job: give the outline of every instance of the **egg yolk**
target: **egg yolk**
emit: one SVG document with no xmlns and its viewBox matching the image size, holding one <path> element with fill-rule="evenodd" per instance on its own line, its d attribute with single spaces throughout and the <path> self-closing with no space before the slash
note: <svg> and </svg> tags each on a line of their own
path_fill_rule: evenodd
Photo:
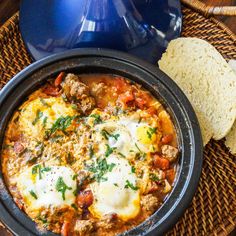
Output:
<svg viewBox="0 0 236 236">
<path fill-rule="evenodd" d="M 139 141 L 143 144 L 152 144 L 156 141 L 157 137 L 156 132 L 156 128 L 153 128 L 149 126 L 139 126 L 136 130 L 136 136 Z"/>
</svg>

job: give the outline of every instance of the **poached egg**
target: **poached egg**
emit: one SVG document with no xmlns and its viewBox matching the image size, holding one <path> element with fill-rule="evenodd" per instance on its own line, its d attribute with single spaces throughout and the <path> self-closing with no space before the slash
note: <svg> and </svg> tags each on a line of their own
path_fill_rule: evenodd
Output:
<svg viewBox="0 0 236 236">
<path fill-rule="evenodd" d="M 137 185 L 137 179 L 135 174 L 131 166 L 126 159 L 119 157 L 115 155 L 112 155 L 107 158 L 107 163 L 114 166 L 112 170 L 107 172 L 103 177 L 105 181 L 95 182 L 89 185 L 92 191 L 94 198 L 93 204 L 89 208 L 90 211 L 95 217 L 100 218 L 104 215 L 111 213 L 117 213 L 118 217 L 125 221 L 132 219 L 136 217 L 140 211 L 140 196 L 139 189 Z"/>
<path fill-rule="evenodd" d="M 31 167 L 22 172 L 19 176 L 17 180 L 17 186 L 24 201 L 29 211 L 37 211 L 43 208 L 47 208 L 51 206 L 56 207 L 60 207 L 69 206 L 75 202 L 75 197 L 74 192 L 76 189 L 76 180 L 72 179 L 75 173 L 71 168 L 63 166 L 56 166 L 44 167 L 39 164 Z"/>
</svg>

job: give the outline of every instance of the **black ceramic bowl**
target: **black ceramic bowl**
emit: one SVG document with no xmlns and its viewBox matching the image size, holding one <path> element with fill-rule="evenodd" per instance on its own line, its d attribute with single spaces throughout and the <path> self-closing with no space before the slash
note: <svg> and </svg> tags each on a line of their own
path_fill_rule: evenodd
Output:
<svg viewBox="0 0 236 236">
<path fill-rule="evenodd" d="M 164 204 L 148 219 L 140 225 L 121 235 L 161 235 L 172 227 L 188 206 L 191 201 L 196 190 L 201 172 L 203 151 L 201 135 L 198 122 L 195 114 L 189 102 L 183 93 L 173 81 L 156 67 L 123 53 L 109 50 L 93 49 L 78 49 L 46 58 L 31 65 L 22 71 L 9 82 L 0 93 L 0 144 L 2 144 L 6 127 L 8 122 L 14 111 L 28 95 L 43 83 L 48 78 L 56 75 L 61 71 L 65 71 L 79 73 L 106 73 L 120 75 L 139 83 L 153 94 L 156 98 L 160 100 L 171 115 L 177 131 L 180 153 L 178 172 L 173 190 L 166 199 Z M 34 222 L 23 212 L 16 206 L 4 183 L 4 180 L 0 169 L 0 220 L 16 235 L 26 236 L 29 235 L 41 235 Z M 46 232 L 42 235 L 56 235 L 51 232 Z"/>
</svg>

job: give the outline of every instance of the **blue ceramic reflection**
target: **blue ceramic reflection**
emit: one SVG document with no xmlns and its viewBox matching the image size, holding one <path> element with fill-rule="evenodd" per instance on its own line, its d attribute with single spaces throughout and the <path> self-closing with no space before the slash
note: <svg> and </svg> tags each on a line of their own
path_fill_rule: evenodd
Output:
<svg viewBox="0 0 236 236">
<path fill-rule="evenodd" d="M 179 1 L 175 0 L 76 0 L 22 0 L 20 12 L 20 29 L 26 46 L 32 57 L 36 60 L 55 53 L 78 47 L 99 47 L 115 49 L 128 52 L 154 64 L 160 57 L 170 40 L 180 35 L 182 21 Z"/>
</svg>

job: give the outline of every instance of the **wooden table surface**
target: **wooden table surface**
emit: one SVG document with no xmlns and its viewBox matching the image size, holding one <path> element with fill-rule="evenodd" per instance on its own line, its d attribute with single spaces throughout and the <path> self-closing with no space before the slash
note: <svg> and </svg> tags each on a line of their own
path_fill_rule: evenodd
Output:
<svg viewBox="0 0 236 236">
<path fill-rule="evenodd" d="M 19 0 L 0 0 L 0 26 L 17 11 L 19 10 Z M 236 6 L 236 0 L 201 0 L 204 2 L 210 5 L 223 6 Z M 236 35 L 236 17 L 216 17 L 231 29 Z M 0 236 L 7 236 L 9 235 L 0 225 Z M 235 231 L 230 235 L 236 235 L 236 231 Z"/>
</svg>

